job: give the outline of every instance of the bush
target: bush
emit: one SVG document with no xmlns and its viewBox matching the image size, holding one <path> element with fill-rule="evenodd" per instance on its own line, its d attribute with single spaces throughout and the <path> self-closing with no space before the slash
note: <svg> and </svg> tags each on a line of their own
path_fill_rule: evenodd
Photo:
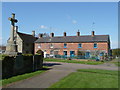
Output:
<svg viewBox="0 0 120 90">
<path fill-rule="evenodd" d="M 24 56 L 33 56 L 33 54 L 21 54 Z"/>
<path fill-rule="evenodd" d="M 23 56 L 23 58 L 24 68 L 23 68 L 25 72 L 32 72 L 33 70 L 33 56 Z"/>
<path fill-rule="evenodd" d="M 85 54 L 85 52 L 78 50 L 77 55 L 80 56 L 84 56 Z"/>
<path fill-rule="evenodd" d="M 43 55 L 43 51 L 42 50 L 38 50 L 36 53 L 39 55 Z"/>
<path fill-rule="evenodd" d="M 16 75 L 27 73 L 31 72 L 35 70 L 42 69 L 43 60 L 43 56 L 39 55 L 32 56 L 34 55 L 30 54 L 25 54 L 23 55 L 19 55 L 15 57 L 12 56 L 12 57 L 4 55 L 3 55 L 2 59 L 3 58 L 1 61 L 2 61 L 2 78 L 8 78 L 13 76 Z"/>
<path fill-rule="evenodd" d="M 14 57 L 6 56 L 3 55 L 2 66 L 2 78 L 8 78 L 12 76 L 14 72 Z"/>
</svg>

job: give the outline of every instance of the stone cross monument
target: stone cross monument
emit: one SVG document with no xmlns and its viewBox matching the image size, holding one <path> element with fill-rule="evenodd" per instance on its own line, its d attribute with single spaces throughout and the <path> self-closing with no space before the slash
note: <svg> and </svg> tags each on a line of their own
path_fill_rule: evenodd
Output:
<svg viewBox="0 0 120 90">
<path fill-rule="evenodd" d="M 19 20 L 15 19 L 15 15 L 16 14 L 12 13 L 12 17 L 10 19 L 10 17 L 7 19 L 11 21 L 11 31 L 9 40 L 8 40 L 5 54 L 11 55 L 15 56 L 13 55 L 17 55 L 17 48 L 16 41 L 14 37 L 15 25 L 15 23 L 19 22 L 17 21 Z"/>
</svg>

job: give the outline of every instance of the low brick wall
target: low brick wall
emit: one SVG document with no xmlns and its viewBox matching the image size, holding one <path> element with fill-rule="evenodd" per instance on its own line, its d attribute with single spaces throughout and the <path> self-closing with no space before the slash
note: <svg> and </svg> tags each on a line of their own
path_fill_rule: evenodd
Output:
<svg viewBox="0 0 120 90">
<path fill-rule="evenodd" d="M 19 55 L 15 57 L 5 56 L 3 60 L 2 61 L 2 78 L 7 78 L 17 75 L 31 72 L 41 69 L 42 69 L 43 60 L 43 56 L 41 55 L 27 56 Z"/>
</svg>

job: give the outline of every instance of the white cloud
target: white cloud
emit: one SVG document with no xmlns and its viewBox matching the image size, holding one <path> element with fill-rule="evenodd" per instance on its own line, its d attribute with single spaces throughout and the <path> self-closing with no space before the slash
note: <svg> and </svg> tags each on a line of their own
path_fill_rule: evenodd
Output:
<svg viewBox="0 0 120 90">
<path fill-rule="evenodd" d="M 40 28 L 43 29 L 47 29 L 47 26 L 43 25 L 41 25 Z"/>
<path fill-rule="evenodd" d="M 72 20 L 72 23 L 75 24 L 78 22 L 76 20 Z"/>
<path fill-rule="evenodd" d="M 70 20 L 73 24 L 77 24 L 77 20 L 76 20 L 73 18 L 68 14 L 66 16 L 68 20 Z"/>
</svg>

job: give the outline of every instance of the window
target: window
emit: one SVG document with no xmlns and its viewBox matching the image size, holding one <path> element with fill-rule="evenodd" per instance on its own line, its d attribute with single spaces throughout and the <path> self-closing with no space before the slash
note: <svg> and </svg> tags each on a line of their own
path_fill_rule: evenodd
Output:
<svg viewBox="0 0 120 90">
<path fill-rule="evenodd" d="M 78 46 L 78 48 L 82 48 L 82 44 L 79 43 Z"/>
<path fill-rule="evenodd" d="M 53 44 L 50 44 L 50 48 L 53 48 Z"/>
<path fill-rule="evenodd" d="M 40 45 L 39 43 L 38 48 L 41 48 L 41 44 Z"/>
<path fill-rule="evenodd" d="M 97 44 L 95 42 L 94 44 L 94 48 L 97 48 Z"/>
<path fill-rule="evenodd" d="M 67 48 L 67 44 L 65 42 L 64 47 L 65 48 Z"/>
</svg>

